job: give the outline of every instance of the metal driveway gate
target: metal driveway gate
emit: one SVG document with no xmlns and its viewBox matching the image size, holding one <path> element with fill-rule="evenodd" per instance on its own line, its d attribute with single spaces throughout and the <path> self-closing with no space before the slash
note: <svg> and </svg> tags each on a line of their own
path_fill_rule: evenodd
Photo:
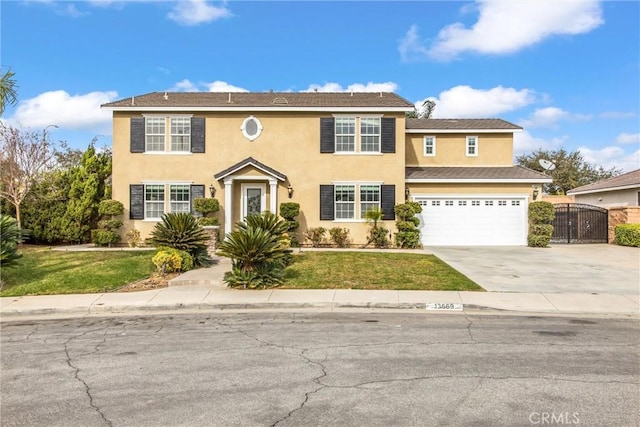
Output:
<svg viewBox="0 0 640 427">
<path fill-rule="evenodd" d="M 555 204 L 555 219 L 553 223 L 554 229 L 551 243 L 608 243 L 608 210 L 597 206 L 582 204 Z"/>
</svg>

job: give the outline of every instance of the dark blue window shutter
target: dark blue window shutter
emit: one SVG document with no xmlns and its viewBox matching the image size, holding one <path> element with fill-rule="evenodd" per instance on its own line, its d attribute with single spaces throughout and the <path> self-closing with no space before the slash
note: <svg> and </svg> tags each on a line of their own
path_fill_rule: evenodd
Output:
<svg viewBox="0 0 640 427">
<path fill-rule="evenodd" d="M 334 220 L 334 185 L 320 185 L 320 220 Z"/>
<path fill-rule="evenodd" d="M 129 206 L 130 216 L 129 214 L 130 219 L 144 219 L 144 185 L 130 185 L 130 208 Z"/>
<path fill-rule="evenodd" d="M 383 220 L 395 220 L 395 214 L 394 210 L 395 204 L 395 185 L 381 185 L 381 209 L 383 213 Z"/>
<path fill-rule="evenodd" d="M 130 152 L 135 153 L 143 153 L 145 150 L 145 121 L 144 117 L 132 117 L 130 120 Z"/>
<path fill-rule="evenodd" d="M 335 152 L 335 122 L 334 118 L 320 118 L 320 153 L 331 153 Z"/>
<path fill-rule="evenodd" d="M 191 153 L 205 153 L 205 117 L 191 117 Z"/>
<path fill-rule="evenodd" d="M 204 198 L 205 196 L 205 186 L 203 185 L 191 185 L 190 190 L 191 213 L 195 213 L 194 206 L 194 200 L 197 198 Z"/>
<path fill-rule="evenodd" d="M 396 118 L 381 118 L 381 153 L 396 153 Z"/>
</svg>

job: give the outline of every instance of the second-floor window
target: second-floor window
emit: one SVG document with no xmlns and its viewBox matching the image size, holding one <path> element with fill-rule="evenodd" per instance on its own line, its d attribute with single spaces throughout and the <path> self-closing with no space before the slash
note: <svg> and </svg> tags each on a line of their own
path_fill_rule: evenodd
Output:
<svg viewBox="0 0 640 427">
<path fill-rule="evenodd" d="M 476 136 L 467 136 L 466 139 L 466 155 L 469 156 L 473 157 L 478 156 L 478 137 Z"/>
<path fill-rule="evenodd" d="M 436 137 L 434 136 L 425 136 L 424 139 L 424 156 L 435 156 L 436 154 Z"/>
<path fill-rule="evenodd" d="M 335 117 L 335 153 L 354 153 L 358 152 L 369 153 L 381 153 L 381 117 Z"/>
<path fill-rule="evenodd" d="M 190 152 L 191 148 L 191 117 L 145 117 L 145 152 Z"/>
</svg>

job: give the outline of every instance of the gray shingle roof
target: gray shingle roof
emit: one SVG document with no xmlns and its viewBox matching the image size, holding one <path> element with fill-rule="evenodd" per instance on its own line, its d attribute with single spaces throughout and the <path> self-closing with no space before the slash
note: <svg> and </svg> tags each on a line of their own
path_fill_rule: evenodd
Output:
<svg viewBox="0 0 640 427">
<path fill-rule="evenodd" d="M 251 165 L 282 181 L 286 181 L 287 178 L 286 175 L 258 161 L 251 157 L 249 157 L 215 174 L 214 177 L 217 180 L 223 179 L 233 173 L 236 172 L 249 165 Z"/>
<path fill-rule="evenodd" d="M 635 186 L 640 187 L 640 168 L 617 176 L 594 183 L 578 187 L 568 191 L 567 194 L 585 193 L 601 191 L 614 190 L 621 187 L 631 187 Z"/>
<path fill-rule="evenodd" d="M 498 166 L 494 167 L 405 167 L 405 179 L 443 180 L 450 179 L 479 180 L 491 179 L 494 180 L 519 180 L 523 179 L 530 180 L 538 180 L 538 182 L 550 182 L 551 178 L 545 174 L 526 168 L 519 166 L 503 167 Z"/>
<path fill-rule="evenodd" d="M 490 119 L 422 119 L 410 118 L 406 120 L 406 129 L 419 130 L 465 130 L 469 129 L 480 130 L 493 130 L 498 129 L 502 130 L 507 129 L 520 130 L 523 128 L 501 119 L 492 118 Z"/>
<path fill-rule="evenodd" d="M 102 107 L 111 108 L 139 109 L 147 107 L 155 108 L 160 107 L 197 107 L 262 107 L 285 108 L 340 107 L 388 107 L 413 109 L 414 105 L 405 99 L 393 93 L 367 92 L 342 93 L 314 92 L 204 92 L 169 92 L 165 98 L 165 92 L 155 92 L 103 104 Z"/>
</svg>

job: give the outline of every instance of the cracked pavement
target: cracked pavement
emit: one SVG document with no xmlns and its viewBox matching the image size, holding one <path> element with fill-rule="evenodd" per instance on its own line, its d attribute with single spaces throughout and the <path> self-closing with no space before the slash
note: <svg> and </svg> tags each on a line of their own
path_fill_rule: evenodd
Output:
<svg viewBox="0 0 640 427">
<path fill-rule="evenodd" d="M 8 322 L 2 323 L 0 426 L 312 426 L 329 425 L 352 426 L 471 425 L 475 426 L 532 425 L 545 412 L 580 421 L 580 425 L 638 425 L 640 401 L 640 327 L 637 320 L 624 319 L 453 314 L 355 313 L 260 313 L 256 312 L 140 316 Z"/>
</svg>

